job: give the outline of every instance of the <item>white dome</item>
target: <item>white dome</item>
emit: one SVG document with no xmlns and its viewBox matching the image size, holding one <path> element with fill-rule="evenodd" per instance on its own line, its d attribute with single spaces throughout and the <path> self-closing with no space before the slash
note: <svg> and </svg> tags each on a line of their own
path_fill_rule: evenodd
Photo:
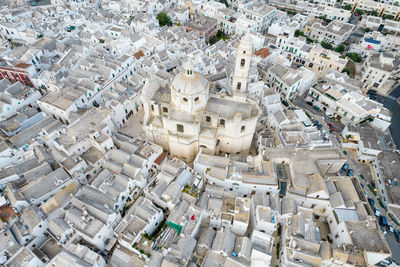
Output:
<svg viewBox="0 0 400 267">
<path fill-rule="evenodd" d="M 181 72 L 175 76 L 171 83 L 171 89 L 176 90 L 174 91 L 178 94 L 191 95 L 198 94 L 207 90 L 208 86 L 208 82 L 207 78 L 204 77 L 198 73 L 188 69 L 184 71 L 186 72 Z"/>
</svg>

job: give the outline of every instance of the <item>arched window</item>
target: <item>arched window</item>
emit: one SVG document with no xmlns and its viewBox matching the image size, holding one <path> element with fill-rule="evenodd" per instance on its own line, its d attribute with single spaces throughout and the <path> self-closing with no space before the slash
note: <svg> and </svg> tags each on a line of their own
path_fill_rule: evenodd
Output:
<svg viewBox="0 0 400 267">
<path fill-rule="evenodd" d="M 188 102 L 188 99 L 184 97 L 183 100 L 184 102 Z"/>
<path fill-rule="evenodd" d="M 196 97 L 194 100 L 195 102 L 199 101 L 199 97 Z"/>
<path fill-rule="evenodd" d="M 245 59 L 241 59 L 241 67 L 244 67 L 245 63 Z"/>
<path fill-rule="evenodd" d="M 241 82 L 238 82 L 237 85 L 237 90 L 240 90 L 241 88 Z"/>
</svg>

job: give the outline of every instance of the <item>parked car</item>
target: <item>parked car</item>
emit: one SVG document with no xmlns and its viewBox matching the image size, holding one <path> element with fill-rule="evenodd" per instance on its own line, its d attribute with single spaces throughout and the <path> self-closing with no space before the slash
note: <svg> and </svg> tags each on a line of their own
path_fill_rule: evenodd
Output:
<svg viewBox="0 0 400 267">
<path fill-rule="evenodd" d="M 333 124 L 329 123 L 328 123 L 328 125 L 331 129 L 333 126 Z"/>
<path fill-rule="evenodd" d="M 281 102 L 284 106 L 289 107 L 289 103 L 285 100 L 282 100 Z"/>
<path fill-rule="evenodd" d="M 313 106 L 313 107 L 316 111 L 321 112 L 321 109 L 317 106 Z"/>
<path fill-rule="evenodd" d="M 368 198 L 368 201 L 371 207 L 373 208 L 374 207 L 374 203 L 375 203 L 374 199 L 370 198 Z"/>
<path fill-rule="evenodd" d="M 371 89 L 367 91 L 367 94 L 371 95 L 372 93 L 374 95 L 378 93 L 376 92 L 378 91 Z"/>
<path fill-rule="evenodd" d="M 333 115 L 328 113 L 326 113 L 326 116 L 329 118 L 333 118 Z"/>
<path fill-rule="evenodd" d="M 379 225 L 383 227 L 385 227 L 387 224 L 387 220 L 385 216 L 383 215 L 382 214 L 379 218 Z"/>
<path fill-rule="evenodd" d="M 381 216 L 380 215 L 380 209 L 378 208 L 374 208 L 374 215 L 377 217 Z"/>
<path fill-rule="evenodd" d="M 400 242 L 400 232 L 397 228 L 395 231 L 394 229 L 394 233 L 397 241 Z"/>
<path fill-rule="evenodd" d="M 387 224 L 387 230 L 389 234 L 393 234 L 394 233 L 394 229 L 392 225 L 391 224 Z"/>
<path fill-rule="evenodd" d="M 322 126 L 321 124 L 318 124 L 317 127 L 318 130 L 321 130 Z"/>
<path fill-rule="evenodd" d="M 313 122 L 313 126 L 316 126 L 320 123 L 318 122 L 320 121 L 316 120 Z"/>
<path fill-rule="evenodd" d="M 306 103 L 311 106 L 313 106 L 313 102 L 309 101 L 306 102 Z"/>
<path fill-rule="evenodd" d="M 354 174 L 354 170 L 350 169 L 347 171 L 347 176 L 353 176 Z"/>
<path fill-rule="evenodd" d="M 372 100 L 376 100 L 377 99 L 375 95 L 369 95 L 369 98 Z"/>
<path fill-rule="evenodd" d="M 349 167 L 349 163 L 344 163 L 344 164 L 341 169 L 343 169 L 341 170 L 346 172 L 347 171 Z"/>
</svg>

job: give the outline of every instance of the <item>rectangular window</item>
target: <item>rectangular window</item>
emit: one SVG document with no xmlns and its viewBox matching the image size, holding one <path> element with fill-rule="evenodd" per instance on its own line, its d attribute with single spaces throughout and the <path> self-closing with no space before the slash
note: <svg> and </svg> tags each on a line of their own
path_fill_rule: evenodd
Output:
<svg viewBox="0 0 400 267">
<path fill-rule="evenodd" d="M 151 105 L 151 110 L 154 111 L 154 105 Z"/>
<path fill-rule="evenodd" d="M 211 122 L 211 117 L 210 116 L 206 116 L 206 122 Z"/>
<path fill-rule="evenodd" d="M 244 132 L 245 130 L 245 126 L 241 126 L 241 132 Z"/>
<path fill-rule="evenodd" d="M 183 133 L 184 131 L 184 126 L 180 124 L 177 124 L 177 131 Z"/>
<path fill-rule="evenodd" d="M 220 126 L 225 126 L 225 120 L 224 119 L 220 119 Z"/>
<path fill-rule="evenodd" d="M 168 113 L 168 108 L 167 107 L 163 107 L 163 111 L 164 113 Z"/>
</svg>

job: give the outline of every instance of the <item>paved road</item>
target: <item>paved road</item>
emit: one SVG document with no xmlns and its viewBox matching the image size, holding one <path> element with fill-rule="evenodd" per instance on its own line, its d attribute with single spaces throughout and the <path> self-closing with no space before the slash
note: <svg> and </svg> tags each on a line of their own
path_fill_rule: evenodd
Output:
<svg viewBox="0 0 400 267">
<path fill-rule="evenodd" d="M 392 258 L 396 263 L 400 263 L 400 243 L 398 242 L 397 241 L 394 234 L 386 234 L 385 237 L 390 248 L 392 253 Z"/>
<path fill-rule="evenodd" d="M 311 106 L 306 103 L 306 101 L 310 101 L 305 99 L 301 96 L 300 96 L 295 99 L 294 104 L 299 107 L 305 110 L 312 116 L 315 116 L 313 115 L 324 117 L 327 124 L 329 123 L 333 125 L 334 127 L 334 132 L 341 133 L 344 127 L 344 125 L 338 121 L 333 119 L 331 119 L 326 116 L 324 116 L 324 112 L 323 111 L 319 112 L 317 111 Z M 318 120 L 321 122 L 321 121 L 319 118 Z"/>
<path fill-rule="evenodd" d="M 395 100 L 400 97 L 400 84 L 396 89 L 391 92 L 388 97 L 377 95 L 377 101 L 381 103 L 392 112 L 392 119 L 391 124 L 389 128 L 389 130 L 392 136 L 393 140 L 396 145 L 397 149 L 400 149 L 400 106 L 399 102 Z"/>
</svg>

